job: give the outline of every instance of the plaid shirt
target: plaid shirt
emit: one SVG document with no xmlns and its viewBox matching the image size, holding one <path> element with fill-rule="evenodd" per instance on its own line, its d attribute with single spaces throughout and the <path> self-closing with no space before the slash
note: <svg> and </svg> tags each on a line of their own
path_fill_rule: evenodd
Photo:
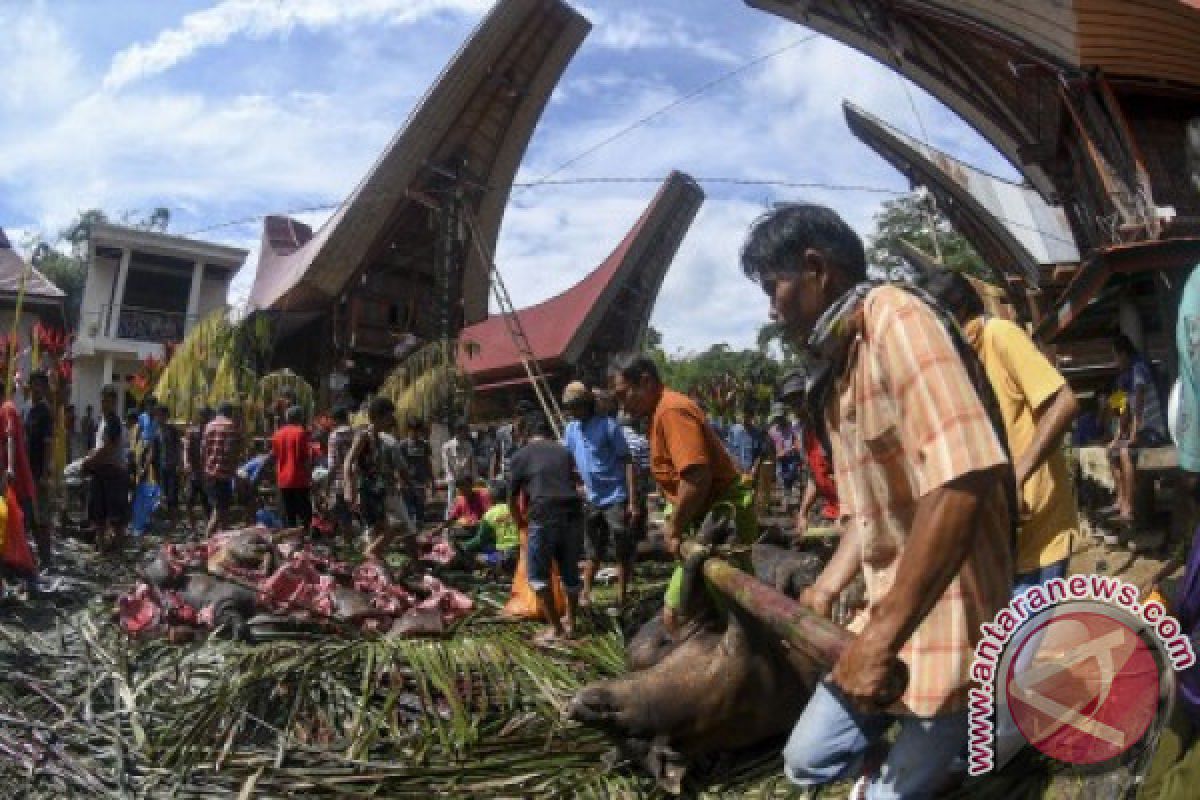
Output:
<svg viewBox="0 0 1200 800">
<path fill-rule="evenodd" d="M 848 364 L 826 408 L 843 519 L 860 530 L 869 613 L 892 586 L 920 497 L 959 477 L 1007 462 L 1007 458 L 951 339 L 935 315 L 920 300 L 899 288 L 883 287 L 870 292 L 863 304 L 857 338 L 851 348 Z M 981 623 L 989 622 L 1010 597 L 1013 569 L 1008 511 L 1003 487 L 998 481 L 976 518 L 972 544 L 965 564 L 900 652 L 910 671 L 909 687 L 893 711 L 925 717 L 963 708 L 973 654 Z"/>
<path fill-rule="evenodd" d="M 201 449 L 205 476 L 212 479 L 231 479 L 236 475 L 239 444 L 239 436 L 233 421 L 222 416 L 218 416 L 205 427 Z"/>
</svg>

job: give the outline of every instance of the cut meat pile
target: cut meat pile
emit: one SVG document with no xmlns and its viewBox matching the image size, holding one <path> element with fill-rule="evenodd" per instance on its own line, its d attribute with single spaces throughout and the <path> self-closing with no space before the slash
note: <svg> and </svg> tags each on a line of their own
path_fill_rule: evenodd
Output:
<svg viewBox="0 0 1200 800">
<path fill-rule="evenodd" d="M 398 636 L 439 635 L 474 608 L 471 598 L 430 575 L 402 581 L 395 581 L 384 565 L 373 561 L 356 566 L 316 554 L 310 548 L 287 542 L 296 532 L 274 534 L 263 527 L 224 532 L 195 545 L 166 545 L 142 567 L 140 582 L 118 600 L 117 612 L 122 630 L 137 638 L 164 637 L 183 640 L 205 630 L 223 629 L 237 637 L 253 638 L 262 629 L 378 633 Z"/>
</svg>

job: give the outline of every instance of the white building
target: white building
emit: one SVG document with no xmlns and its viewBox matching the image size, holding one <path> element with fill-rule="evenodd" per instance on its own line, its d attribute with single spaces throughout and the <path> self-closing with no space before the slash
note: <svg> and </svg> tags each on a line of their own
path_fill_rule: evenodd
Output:
<svg viewBox="0 0 1200 800">
<path fill-rule="evenodd" d="M 247 256 L 246 250 L 172 235 L 108 224 L 96 224 L 89 233 L 88 272 L 75 345 L 72 400 L 81 416 L 89 404 L 98 410 L 100 389 L 107 383 L 116 384 L 125 394 L 142 358 L 164 355 L 164 343 L 179 343 L 194 325 L 213 311 L 225 308 L 229 284 Z"/>
</svg>

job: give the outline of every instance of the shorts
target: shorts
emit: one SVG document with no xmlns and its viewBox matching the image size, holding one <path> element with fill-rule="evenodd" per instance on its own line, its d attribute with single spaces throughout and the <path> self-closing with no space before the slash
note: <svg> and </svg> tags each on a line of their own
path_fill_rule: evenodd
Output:
<svg viewBox="0 0 1200 800">
<path fill-rule="evenodd" d="M 210 507 L 223 516 L 228 513 L 232 505 L 233 499 L 233 482 L 231 478 L 216 478 L 208 477 L 205 486 Z"/>
<path fill-rule="evenodd" d="M 1109 447 L 1109 458 L 1115 461 L 1119 456 L 1120 451 L 1129 450 L 1132 462 L 1137 465 L 1139 450 L 1162 447 L 1167 443 L 1165 437 L 1157 431 L 1144 429 L 1136 435 L 1132 441 L 1128 439 L 1118 439 Z"/>
<path fill-rule="evenodd" d="M 289 528 L 302 526 L 306 527 L 311 524 L 313 514 L 310 488 L 284 488 L 280 490 L 284 525 Z"/>
<path fill-rule="evenodd" d="M 578 592 L 582 585 L 578 564 L 582 548 L 581 518 L 576 514 L 552 515 L 543 521 L 530 520 L 528 527 L 528 582 L 536 592 L 545 589 L 549 584 L 553 564 L 557 564 L 564 588 L 570 593 Z"/>
<path fill-rule="evenodd" d="M 498 568 L 505 571 L 514 571 L 519 558 L 520 551 L 518 547 L 509 549 L 495 550 L 479 554 L 479 559 L 489 567 L 494 568 Z"/>
<path fill-rule="evenodd" d="M 649 514 L 647 492 L 643 492 L 637 504 L 639 512 L 639 517 L 630 526 L 630 535 L 635 547 L 635 556 L 636 554 L 636 543 L 644 540 L 647 538 L 649 526 Z"/>
<path fill-rule="evenodd" d="M 626 522 L 626 503 L 618 502 L 604 508 L 592 508 L 586 514 L 584 553 L 585 561 L 598 562 L 606 560 L 610 538 L 617 563 L 627 565 L 632 563 L 636 554 L 636 540 Z"/>
<path fill-rule="evenodd" d="M 179 474 L 177 469 L 165 469 L 159 472 L 159 483 L 163 504 L 170 509 L 176 509 L 179 505 Z"/>
<path fill-rule="evenodd" d="M 127 472 L 123 467 L 108 467 L 99 469 L 92 476 L 88 500 L 88 519 L 93 525 L 100 526 L 108 524 L 120 526 L 127 524 L 130 519 L 130 485 Z"/>
<path fill-rule="evenodd" d="M 369 528 L 373 529 L 385 524 L 392 531 L 406 534 L 416 532 L 403 499 L 398 492 L 391 491 L 383 493 L 371 492 L 363 490 L 360 494 L 360 511 L 364 524 Z"/>
</svg>

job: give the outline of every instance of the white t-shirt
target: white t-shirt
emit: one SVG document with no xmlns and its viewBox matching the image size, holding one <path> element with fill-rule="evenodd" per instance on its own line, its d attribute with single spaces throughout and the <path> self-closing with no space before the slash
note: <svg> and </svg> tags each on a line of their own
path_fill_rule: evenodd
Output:
<svg viewBox="0 0 1200 800">
<path fill-rule="evenodd" d="M 465 474 L 474 479 L 476 475 L 474 455 L 474 450 L 470 442 L 464 442 L 455 437 L 447 441 L 442 448 L 443 467 L 446 480 L 450 481 L 455 479 L 456 475 Z"/>
</svg>

